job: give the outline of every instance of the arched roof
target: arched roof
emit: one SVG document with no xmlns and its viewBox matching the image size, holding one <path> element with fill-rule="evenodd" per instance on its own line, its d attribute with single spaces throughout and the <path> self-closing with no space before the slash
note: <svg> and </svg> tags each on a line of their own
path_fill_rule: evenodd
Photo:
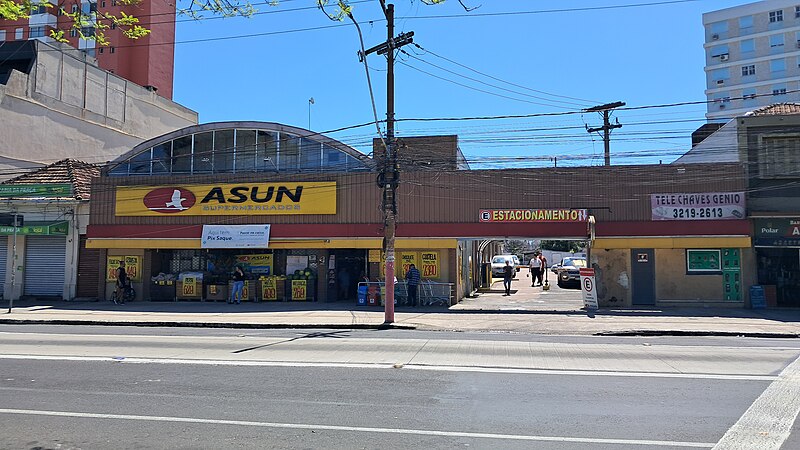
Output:
<svg viewBox="0 0 800 450">
<path fill-rule="evenodd" d="M 274 172 L 345 171 L 358 171 L 371 170 L 373 164 L 372 159 L 351 147 L 334 139 L 305 129 L 272 122 L 240 121 L 228 121 L 189 126 L 145 141 L 109 163 L 105 173 L 112 175 L 129 175 L 184 173 L 217 173 L 270 171 Z M 144 167 L 150 165 L 149 171 Z"/>
</svg>

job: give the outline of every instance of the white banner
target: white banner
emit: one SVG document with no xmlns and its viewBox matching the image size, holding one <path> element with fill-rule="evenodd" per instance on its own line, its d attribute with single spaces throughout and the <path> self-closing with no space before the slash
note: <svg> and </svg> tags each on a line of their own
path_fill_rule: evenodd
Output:
<svg viewBox="0 0 800 450">
<path fill-rule="evenodd" d="M 201 248 L 268 248 L 270 229 L 270 225 L 203 225 L 201 244 Z"/>
</svg>

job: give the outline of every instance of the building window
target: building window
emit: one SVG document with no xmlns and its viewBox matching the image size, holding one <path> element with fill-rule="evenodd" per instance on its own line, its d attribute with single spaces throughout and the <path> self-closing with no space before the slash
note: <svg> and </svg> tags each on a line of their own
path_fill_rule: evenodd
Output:
<svg viewBox="0 0 800 450">
<path fill-rule="evenodd" d="M 36 27 L 30 27 L 29 32 L 29 38 L 37 38 L 44 37 L 45 35 L 45 27 L 43 26 L 38 26 Z"/>
<path fill-rule="evenodd" d="M 73 13 L 73 14 L 77 12 L 79 7 L 77 4 L 73 4 L 71 7 L 71 13 Z"/>
<path fill-rule="evenodd" d="M 724 84 L 725 80 L 730 79 L 729 70 L 726 68 L 722 69 L 717 69 L 712 72 L 712 80 L 715 84 L 720 85 Z"/>
<path fill-rule="evenodd" d="M 6 39 L 6 31 L 4 30 L 0 30 L 0 42 L 4 42 Z"/>
<path fill-rule="evenodd" d="M 720 22 L 711 23 L 710 27 L 711 31 L 710 40 L 713 41 L 727 38 L 728 26 L 728 21 L 722 21 Z"/>
<path fill-rule="evenodd" d="M 23 38 L 23 28 L 16 28 L 15 31 L 15 40 L 22 40 Z"/>
<path fill-rule="evenodd" d="M 110 27 L 113 31 L 114 28 L 115 30 L 117 26 L 115 22 L 112 22 L 110 26 Z"/>
<path fill-rule="evenodd" d="M 785 95 L 787 91 L 787 89 L 785 88 L 773 88 L 772 92 L 773 96 Z"/>
<path fill-rule="evenodd" d="M 99 53 L 102 53 L 100 54 L 104 53 L 104 48 L 102 47 L 99 48 Z"/>
<path fill-rule="evenodd" d="M 795 135 L 793 136 L 766 136 L 762 138 L 762 144 L 763 152 L 759 154 L 759 159 L 758 163 L 760 176 L 765 178 L 790 176 L 795 178 L 800 171 L 800 136 Z"/>
<path fill-rule="evenodd" d="M 34 4 L 31 8 L 31 15 L 43 14 L 47 13 L 48 8 L 44 4 L 40 4 L 38 5 Z"/>
<path fill-rule="evenodd" d="M 800 6 L 795 6 L 795 18 L 800 18 Z"/>
<path fill-rule="evenodd" d="M 744 16 L 739 18 L 739 27 L 741 31 L 746 33 L 751 31 L 753 26 L 753 16 L 751 15 L 749 16 Z"/>
<path fill-rule="evenodd" d="M 749 39 L 745 40 L 740 41 L 740 52 L 743 54 L 747 53 L 751 53 L 755 51 L 755 44 L 754 39 Z"/>
<path fill-rule="evenodd" d="M 106 6 L 106 1 L 102 1 L 102 2 L 101 4 L 104 9 Z"/>
<path fill-rule="evenodd" d="M 109 52 L 109 53 L 114 54 L 115 52 L 115 47 L 110 47 Z"/>
<path fill-rule="evenodd" d="M 748 89 L 743 89 L 742 94 L 742 99 L 745 100 L 754 100 L 757 96 L 755 88 L 746 88 Z"/>
<path fill-rule="evenodd" d="M 721 250 L 717 249 L 687 249 L 686 254 L 687 274 L 709 274 L 720 273 L 722 269 L 721 264 Z"/>
<path fill-rule="evenodd" d="M 776 10 L 778 11 L 773 11 L 769 12 L 769 22 L 771 23 L 782 22 L 783 20 L 783 11 L 781 10 Z"/>
<path fill-rule="evenodd" d="M 772 73 L 776 73 L 785 72 L 786 68 L 785 60 L 783 59 L 778 59 L 774 60 L 770 60 L 770 68 Z"/>
<path fill-rule="evenodd" d="M 81 27 L 81 32 L 84 37 L 91 37 L 95 35 L 95 28 L 93 27 L 83 27 L 82 29 Z"/>
<path fill-rule="evenodd" d="M 77 30 L 73 28 L 71 28 L 69 33 L 70 37 L 77 37 Z"/>
<path fill-rule="evenodd" d="M 729 58 L 729 49 L 728 45 L 719 45 L 721 46 L 716 46 L 711 49 L 711 58 L 718 58 L 722 61 L 727 61 Z"/>
<path fill-rule="evenodd" d="M 748 65 L 742 66 L 742 76 L 748 76 L 755 75 L 756 69 L 754 64 L 752 65 Z"/>
</svg>

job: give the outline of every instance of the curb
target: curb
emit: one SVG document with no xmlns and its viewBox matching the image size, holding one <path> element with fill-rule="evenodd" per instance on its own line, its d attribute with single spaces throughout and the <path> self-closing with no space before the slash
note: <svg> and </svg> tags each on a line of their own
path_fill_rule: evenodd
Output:
<svg viewBox="0 0 800 450">
<path fill-rule="evenodd" d="M 715 336 L 724 337 L 770 338 L 783 339 L 793 339 L 800 338 L 800 334 L 794 333 L 749 332 L 713 331 L 696 331 L 674 330 L 629 330 L 627 331 L 612 331 L 593 333 L 592 336 L 621 337 L 640 337 L 663 336 L 690 337 L 711 337 Z"/>
<path fill-rule="evenodd" d="M 195 328 L 217 328 L 240 329 L 346 329 L 373 330 L 386 330 L 390 329 L 405 330 L 416 330 L 417 326 L 400 324 L 279 324 L 237 323 L 178 322 L 162 321 L 109 321 L 87 320 L 71 320 L 61 319 L 47 320 L 25 319 L 0 319 L 0 324 L 23 325 L 71 325 L 152 327 Z"/>
</svg>

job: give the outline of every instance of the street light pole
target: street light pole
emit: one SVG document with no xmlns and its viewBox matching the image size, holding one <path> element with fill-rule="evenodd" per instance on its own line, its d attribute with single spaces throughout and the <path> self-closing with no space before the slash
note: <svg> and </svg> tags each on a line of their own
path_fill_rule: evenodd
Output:
<svg viewBox="0 0 800 450">
<path fill-rule="evenodd" d="M 308 130 L 311 130 L 311 105 L 315 104 L 315 101 L 313 97 L 310 97 L 308 101 Z"/>
</svg>

